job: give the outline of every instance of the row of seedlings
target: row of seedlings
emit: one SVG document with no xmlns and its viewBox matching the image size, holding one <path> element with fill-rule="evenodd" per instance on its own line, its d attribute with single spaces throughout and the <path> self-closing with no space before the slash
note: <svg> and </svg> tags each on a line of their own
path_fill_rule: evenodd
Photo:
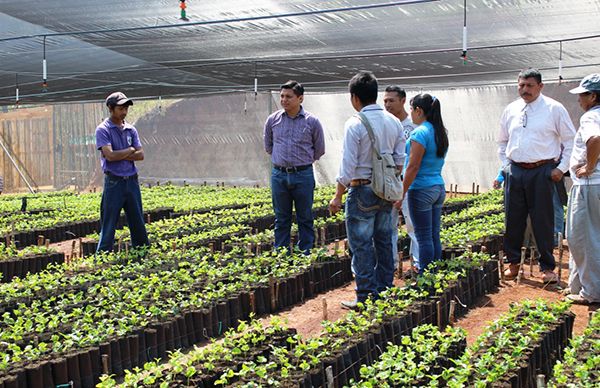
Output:
<svg viewBox="0 0 600 388">
<path fill-rule="evenodd" d="M 233 252 L 226 255 L 190 251 L 176 251 L 154 255 L 152 251 L 142 260 L 113 265 L 74 276 L 67 282 L 57 274 L 54 278 L 48 273 L 30 275 L 11 296 L 24 293 L 20 300 L 28 303 L 4 303 L 6 310 L 2 312 L 0 352 L 0 379 L 11 376 L 33 388 L 70 383 L 76 386 L 93 386 L 103 368 L 118 375 L 125 369 L 142 365 L 149 360 L 165 357 L 167 351 L 192 345 L 209 337 L 219 335 L 253 313 L 269 313 L 296 303 L 313 293 L 339 286 L 351 280 L 350 261 L 347 257 L 333 257 L 319 252 L 309 256 L 271 252 L 258 256 L 246 256 L 246 252 Z M 35 297 L 25 297 L 36 290 L 27 287 L 36 277 L 53 283 L 56 288 L 51 292 L 38 286 Z M 11 295 L 9 288 L 0 288 L 0 294 Z"/>
<path fill-rule="evenodd" d="M 193 375 L 193 385 L 207 387 L 240 384 L 256 384 L 260 386 L 325 386 L 330 378 L 335 386 L 341 386 L 359 377 L 361 365 L 376 360 L 389 344 L 401 344 L 403 336 L 409 334 L 412 329 L 423 323 L 432 323 L 442 326 L 447 325 L 449 318 L 445 314 L 445 304 L 452 305 L 452 296 L 465 300 L 468 289 L 478 290 L 476 284 L 470 284 L 470 273 L 485 268 L 496 268 L 496 265 L 484 266 L 487 261 L 495 261 L 487 255 L 473 253 L 455 259 L 451 269 L 438 268 L 436 272 L 429 272 L 423 277 L 431 279 L 421 285 L 428 288 L 423 289 L 417 284 L 402 289 L 392 288 L 380 299 L 366 303 L 361 310 L 351 312 L 336 322 L 324 322 L 325 332 L 317 338 L 304 339 L 297 335 L 289 337 L 285 346 L 270 346 L 270 353 L 250 352 L 251 358 L 225 370 L 215 370 L 211 374 L 206 373 L 207 361 L 198 350 L 190 352 L 184 359 L 177 358 L 173 369 L 171 361 L 167 365 L 149 364 L 145 371 L 133 372 L 127 376 L 125 387 L 187 386 L 190 376 L 186 376 L 185 371 L 203 371 Z M 114 385 L 114 379 L 108 376 L 104 378 L 106 388 Z"/>
<path fill-rule="evenodd" d="M 600 313 L 594 312 L 588 325 L 582 335 L 578 336 L 571 340 L 569 347 L 565 349 L 562 361 L 558 361 L 553 369 L 553 376 L 548 385 L 549 388 L 589 388 L 598 387 L 600 380 Z"/>
<path fill-rule="evenodd" d="M 442 377 L 449 388 L 504 386 L 517 387 L 536 387 L 538 374 L 550 376 L 553 365 L 562 355 L 570 339 L 574 322 L 574 314 L 569 311 L 570 304 L 562 301 L 551 304 L 543 300 L 527 300 L 511 306 L 509 311 L 486 328 L 485 332 L 470 346 L 462 357 L 455 361 L 455 365 L 442 371 Z"/>
</svg>

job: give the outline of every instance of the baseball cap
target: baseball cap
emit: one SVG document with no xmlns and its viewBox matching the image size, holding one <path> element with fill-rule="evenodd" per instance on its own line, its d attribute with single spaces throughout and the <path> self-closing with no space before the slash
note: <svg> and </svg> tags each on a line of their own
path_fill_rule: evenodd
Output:
<svg viewBox="0 0 600 388">
<path fill-rule="evenodd" d="M 577 94 L 595 91 L 600 92 L 600 74 L 594 73 L 584 77 L 580 83 L 579 87 L 570 90 L 570 93 Z"/>
<path fill-rule="evenodd" d="M 106 98 L 106 104 L 107 106 L 126 105 L 128 106 L 133 104 L 132 100 L 127 97 L 124 93 L 120 92 L 115 92 L 111 94 Z"/>
</svg>

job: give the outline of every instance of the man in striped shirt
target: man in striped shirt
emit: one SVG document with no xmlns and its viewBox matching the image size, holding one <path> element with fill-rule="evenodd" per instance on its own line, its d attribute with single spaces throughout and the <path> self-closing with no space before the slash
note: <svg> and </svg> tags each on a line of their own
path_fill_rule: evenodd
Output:
<svg viewBox="0 0 600 388">
<path fill-rule="evenodd" d="M 317 118 L 302 107 L 304 89 L 302 85 L 296 81 L 290 80 L 280 87 L 280 101 L 282 109 L 270 115 L 266 121 L 264 129 L 264 141 L 265 151 L 271 155 L 272 164 L 271 179 L 272 200 L 275 214 L 275 248 L 290 248 L 290 236 L 292 217 L 292 206 L 295 205 L 299 233 L 298 248 L 307 255 L 314 244 L 314 233 L 312 209 L 315 184 L 312 164 L 325 153 L 324 135 L 322 125 Z"/>
</svg>

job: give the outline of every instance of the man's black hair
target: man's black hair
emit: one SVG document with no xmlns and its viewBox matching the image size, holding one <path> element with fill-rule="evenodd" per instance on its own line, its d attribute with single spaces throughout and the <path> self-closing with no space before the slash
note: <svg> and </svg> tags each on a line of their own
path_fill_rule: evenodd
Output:
<svg viewBox="0 0 600 388">
<path fill-rule="evenodd" d="M 368 71 L 361 71 L 352 78 L 349 83 L 349 91 L 351 95 L 355 95 L 364 106 L 376 103 L 377 99 L 378 89 L 378 84 L 377 80 L 372 72 Z"/>
<path fill-rule="evenodd" d="M 386 87 L 385 92 L 396 92 L 398 95 L 400 99 L 405 98 L 406 98 L 406 93 L 404 89 L 397 85 L 390 85 Z"/>
<path fill-rule="evenodd" d="M 294 80 L 290 80 L 280 86 L 280 89 L 291 89 L 297 97 L 304 95 L 304 87 L 298 82 Z"/>
</svg>

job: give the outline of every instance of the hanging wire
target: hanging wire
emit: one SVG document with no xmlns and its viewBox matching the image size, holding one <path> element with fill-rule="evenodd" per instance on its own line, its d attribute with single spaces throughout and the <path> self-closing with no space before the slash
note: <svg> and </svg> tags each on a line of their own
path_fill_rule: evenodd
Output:
<svg viewBox="0 0 600 388">
<path fill-rule="evenodd" d="M 46 36 L 44 36 L 43 39 L 43 63 L 42 61 L 43 69 L 43 73 L 42 92 L 46 92 L 48 87 L 47 80 L 47 71 L 46 50 Z"/>
<path fill-rule="evenodd" d="M 257 62 L 254 62 L 254 93 L 255 101 L 257 98 L 258 90 L 258 86 L 257 67 Z"/>
<path fill-rule="evenodd" d="M 563 80 L 562 71 L 562 56 L 563 52 L 562 45 L 562 41 L 560 41 L 559 46 L 559 64 L 558 73 L 559 85 L 561 84 Z"/>
<path fill-rule="evenodd" d="M 18 73 L 16 73 L 15 76 L 15 83 L 16 87 L 15 92 L 15 105 L 17 105 L 18 107 L 19 101 L 19 86 Z"/>
<path fill-rule="evenodd" d="M 461 57 L 463 60 L 463 64 L 466 64 L 467 60 L 467 0 L 464 0 L 463 23 L 463 37 L 462 52 Z"/>
</svg>

